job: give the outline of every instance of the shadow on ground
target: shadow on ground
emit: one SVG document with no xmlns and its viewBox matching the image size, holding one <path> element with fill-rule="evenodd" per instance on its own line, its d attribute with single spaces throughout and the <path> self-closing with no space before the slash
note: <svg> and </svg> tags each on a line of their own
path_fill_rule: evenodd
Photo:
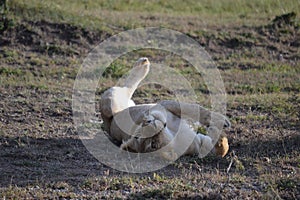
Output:
<svg viewBox="0 0 300 200">
<path fill-rule="evenodd" d="M 93 175 L 101 175 L 107 168 L 98 162 L 86 149 L 79 139 L 37 139 L 22 137 L 24 138 L 4 138 L 0 138 L 1 143 L 0 148 L 0 187 L 4 187 L 12 184 L 23 185 L 39 182 L 65 181 L 74 184 L 81 182 L 88 176 Z"/>
<path fill-rule="evenodd" d="M 109 168 L 112 175 L 123 174 L 118 172 L 102 164 L 91 155 L 79 139 L 35 139 L 27 137 L 15 138 L 0 137 L 0 187 L 5 187 L 16 184 L 20 186 L 29 184 L 61 181 L 65 181 L 72 185 L 80 183 L 90 176 L 102 176 Z M 290 157 L 300 152 L 300 135 L 294 135 L 281 140 L 261 141 L 258 139 L 247 144 L 243 144 L 233 143 L 231 149 L 235 151 L 237 155 L 246 158 L 252 158 L 254 159 L 266 157 L 273 159 L 289 156 Z M 221 160 L 216 158 L 210 159 L 196 159 L 203 168 L 210 169 L 215 169 L 217 161 L 219 169 L 224 170 L 228 167 L 228 163 L 225 159 Z M 172 165 L 159 171 L 168 176 L 168 171 L 181 171 Z M 297 161 L 290 160 L 289 166 L 297 167 Z M 246 164 L 245 166 L 254 175 L 256 171 Z M 188 160 L 184 158 L 177 162 L 184 162 Z M 284 167 L 279 165 L 276 168 Z"/>
</svg>

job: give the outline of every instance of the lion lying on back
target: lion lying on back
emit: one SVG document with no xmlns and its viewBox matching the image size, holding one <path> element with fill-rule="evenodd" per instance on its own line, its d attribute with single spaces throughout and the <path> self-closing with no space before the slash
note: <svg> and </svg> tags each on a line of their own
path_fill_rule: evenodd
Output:
<svg viewBox="0 0 300 200">
<path fill-rule="evenodd" d="M 104 123 L 105 130 L 114 141 L 119 145 L 121 149 L 133 152 L 142 153 L 155 151 L 163 147 L 167 147 L 166 151 L 162 152 L 162 157 L 167 159 L 174 160 L 180 156 L 176 149 L 182 149 L 187 144 L 189 145 L 182 154 L 187 155 L 197 154 L 199 157 L 203 157 L 213 149 L 215 144 L 220 144 L 218 140 L 221 130 L 218 129 L 220 123 L 226 127 L 230 126 L 229 120 L 224 116 L 218 113 L 212 112 L 196 104 L 181 103 L 176 101 L 162 101 L 156 104 L 149 104 L 135 105 L 131 98 L 138 85 L 145 77 L 149 71 L 150 63 L 147 58 L 140 58 L 134 66 L 124 84 L 120 87 L 113 87 L 103 93 L 100 103 L 100 109 Z M 208 129 L 208 135 L 199 134 L 192 129 L 186 119 L 191 119 L 196 122 L 200 122 L 203 126 L 210 126 Z M 217 154 L 224 156 L 227 152 L 226 147 L 223 151 L 216 151 Z M 212 117 L 217 124 L 211 124 Z M 225 146 L 229 144 L 225 142 Z M 225 139 L 221 138 L 219 141 Z M 221 149 L 217 146 L 215 147 Z"/>
</svg>

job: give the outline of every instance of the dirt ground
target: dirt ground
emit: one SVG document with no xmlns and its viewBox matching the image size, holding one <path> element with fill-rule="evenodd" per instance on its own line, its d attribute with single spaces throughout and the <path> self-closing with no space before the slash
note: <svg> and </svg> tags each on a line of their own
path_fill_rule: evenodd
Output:
<svg viewBox="0 0 300 200">
<path fill-rule="evenodd" d="M 224 159 L 211 156 L 202 159 L 195 157 L 183 157 L 169 166 L 156 172 L 141 174 L 132 174 L 116 171 L 96 160 L 86 149 L 78 137 L 72 121 L 72 91 L 77 72 L 83 59 L 93 47 L 111 35 L 104 31 L 92 31 L 66 24 L 60 24 L 44 21 L 22 21 L 0 35 L 0 73 L 1 77 L 0 92 L 0 197 L 5 199 L 28 198 L 39 199 L 46 198 L 69 199 L 94 198 L 122 198 L 135 199 L 152 198 L 156 199 L 173 198 L 202 199 L 300 199 L 300 155 L 300 126 L 299 121 L 300 105 L 299 62 L 300 56 L 299 52 L 300 40 L 299 27 L 288 25 L 276 25 L 269 22 L 264 26 L 254 27 L 244 27 L 226 26 L 226 35 L 219 34 L 224 27 L 211 26 L 203 33 L 192 32 L 188 34 L 202 44 L 217 63 L 222 74 L 228 94 L 228 115 L 234 125 L 226 131 L 230 144 L 230 152 Z M 267 76 L 255 77 L 246 71 L 262 70 L 268 62 L 274 62 L 282 67 L 289 66 L 287 71 L 294 67 L 294 73 L 285 78 L 284 69 L 263 69 Z M 285 85 L 279 88 L 263 86 L 255 83 L 276 83 L 278 77 Z M 244 81 L 256 86 L 248 88 L 235 86 L 235 82 L 243 86 Z M 113 82 L 107 81 L 100 90 L 110 87 Z M 258 98 L 260 87 L 264 98 Z M 143 98 L 137 97 L 137 101 L 144 102 Z M 272 75 L 281 72 L 282 76 Z M 231 161 L 233 164 L 227 173 Z"/>
</svg>

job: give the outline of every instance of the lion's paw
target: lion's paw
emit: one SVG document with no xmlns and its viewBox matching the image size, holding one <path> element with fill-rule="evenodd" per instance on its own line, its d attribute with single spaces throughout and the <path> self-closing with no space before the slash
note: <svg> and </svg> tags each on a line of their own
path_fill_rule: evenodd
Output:
<svg viewBox="0 0 300 200">
<path fill-rule="evenodd" d="M 222 157 L 223 157 L 228 153 L 229 147 L 228 140 L 226 136 L 222 135 L 221 135 L 218 141 L 215 146 L 215 151 L 216 155 L 218 155 Z"/>
</svg>

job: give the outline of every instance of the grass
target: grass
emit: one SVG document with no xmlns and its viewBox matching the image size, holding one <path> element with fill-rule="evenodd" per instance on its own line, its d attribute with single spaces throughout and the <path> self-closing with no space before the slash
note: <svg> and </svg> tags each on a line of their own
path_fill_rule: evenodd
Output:
<svg viewBox="0 0 300 200">
<path fill-rule="evenodd" d="M 53 21 L 64 21 L 64 22 L 91 28 L 109 31 L 113 27 L 118 27 L 122 26 L 126 29 L 143 26 L 144 20 L 140 20 L 141 16 L 146 18 L 157 15 L 158 19 L 156 25 L 161 24 L 168 27 L 171 25 L 163 22 L 165 17 L 188 17 L 196 18 L 192 21 L 199 20 L 204 24 L 221 24 L 233 22 L 238 22 L 243 24 L 251 22 L 254 23 L 263 19 L 291 11 L 296 11 L 300 10 L 300 5 L 298 0 L 292 0 L 287 2 L 267 0 L 262 1 L 256 0 L 250 3 L 245 0 L 231 1 L 207 0 L 199 1 L 191 0 L 183 2 L 176 0 L 166 2 L 153 0 L 145 2 L 136 1 L 98 1 L 96 2 L 88 0 L 80 1 L 74 1 L 70 0 L 62 2 L 60 1 L 40 1 L 36 0 L 22 1 L 11 0 L 9 3 L 11 10 L 15 13 L 18 18 L 23 18 L 32 20 L 41 19 Z M 126 12 L 126 15 L 122 15 L 122 12 Z M 258 13 L 260 18 L 257 17 Z"/>
<path fill-rule="evenodd" d="M 299 147 L 300 87 L 299 72 L 299 25 L 300 3 L 295 0 L 287 1 L 255 0 L 250 2 L 245 0 L 230 1 L 207 0 L 199 1 L 191 0 L 182 2 L 178 0 L 170 1 L 92 1 L 8 0 L 9 10 L 6 14 L 13 22 L 7 30 L 0 34 L 0 139 L 0 198 L 9 199 L 26 198 L 41 199 L 60 198 L 65 199 L 112 198 L 143 199 L 147 198 L 162 199 L 174 198 L 225 199 L 243 198 L 258 199 L 298 199 L 300 188 L 298 175 L 300 166 Z M 130 174 L 116 171 L 98 162 L 86 149 L 79 139 L 72 120 L 72 100 L 73 84 L 81 63 L 95 45 L 116 33 L 133 28 L 150 26 L 166 27 L 183 32 L 199 42 L 212 57 L 219 69 L 227 91 L 227 112 L 233 127 L 225 131 L 230 142 L 230 153 L 224 158 L 217 158 L 211 155 L 202 159 L 195 157 L 183 157 L 166 168 L 153 172 L 141 174 Z M 188 62 L 171 53 L 150 49 L 145 49 L 131 52 L 114 61 L 106 70 L 98 84 L 97 97 L 106 89 L 114 85 L 120 77 L 127 73 L 138 57 L 147 56 L 152 63 L 162 61 L 188 80 L 196 92 L 198 102 L 208 107 L 211 103 L 204 80 Z M 139 103 L 144 103 L 175 98 L 174 92 L 167 88 L 153 83 L 139 88 L 134 95 L 134 100 Z M 293 11 L 297 13 L 296 24 L 276 27 L 271 24 L 275 16 Z M 206 131 L 200 127 L 200 133 Z"/>
</svg>

